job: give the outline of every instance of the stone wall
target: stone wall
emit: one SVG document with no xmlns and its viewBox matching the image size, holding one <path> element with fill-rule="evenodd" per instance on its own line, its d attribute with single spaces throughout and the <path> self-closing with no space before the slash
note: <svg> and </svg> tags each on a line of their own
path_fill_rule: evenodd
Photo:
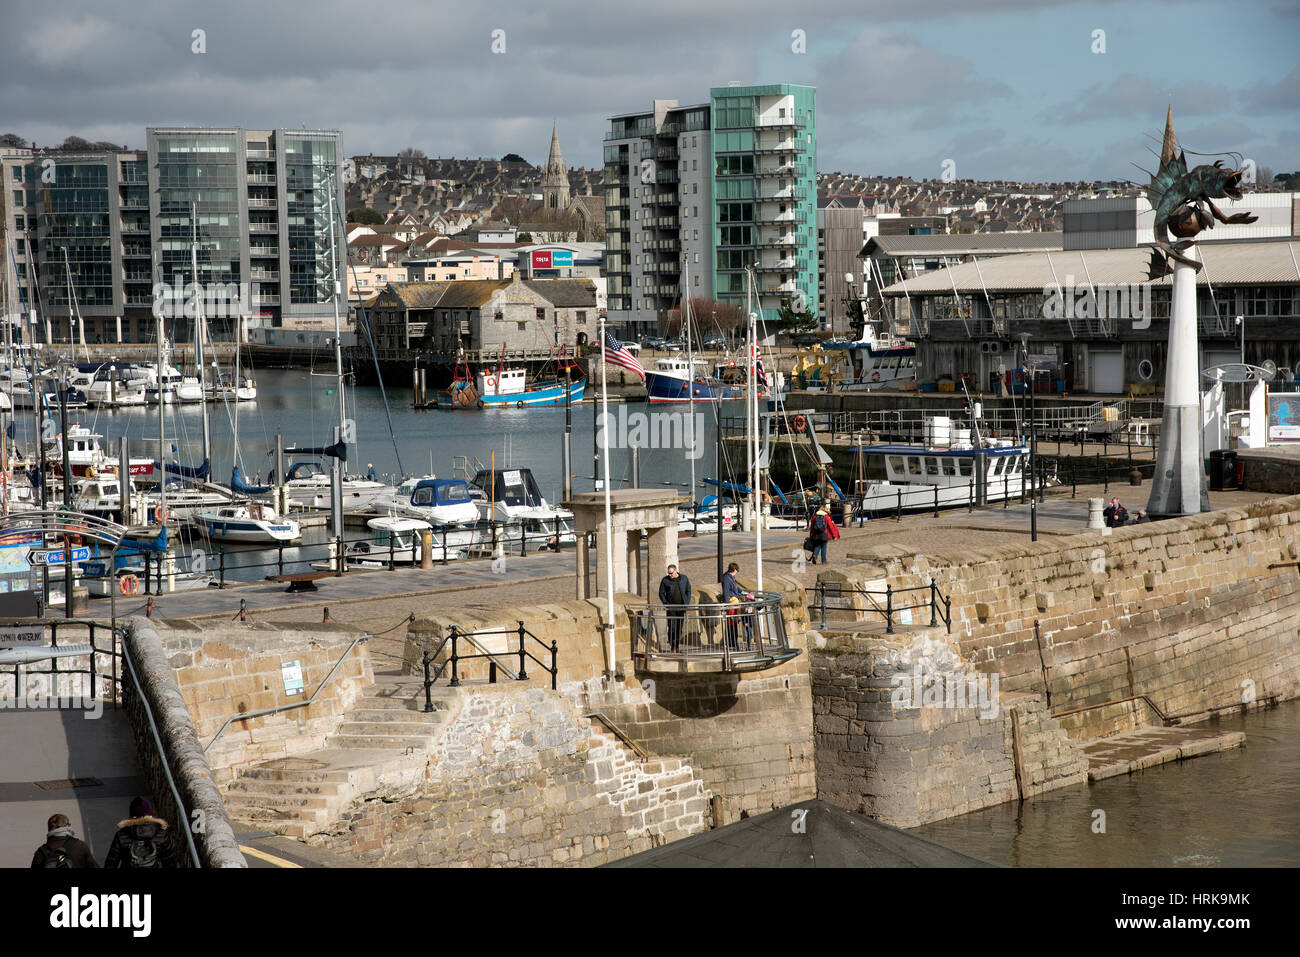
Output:
<svg viewBox="0 0 1300 957">
<path fill-rule="evenodd" d="M 1042 694 L 1053 713 L 1088 708 L 1063 720 L 1070 735 L 1081 740 L 1158 722 L 1146 701 L 1106 703 L 1144 694 L 1163 714 L 1196 721 L 1213 713 L 1296 697 L 1300 690 L 1300 580 L 1295 563 L 1300 553 L 1292 539 L 1300 518 L 1300 499 L 1288 498 L 1270 503 L 1030 544 L 923 555 L 888 546 L 857 548 L 849 554 L 865 562 L 838 577 L 861 583 L 884 578 L 897 588 L 924 583 L 932 576 L 952 602 L 954 644 L 961 656 L 982 671 L 999 673 L 1003 693 L 1028 692 Z"/>
<path fill-rule="evenodd" d="M 721 824 L 816 796 L 807 653 L 778 668 L 749 674 L 638 674 L 631 658 L 627 604 L 643 601 L 633 595 L 617 595 L 615 645 L 620 674 L 612 684 L 603 678 L 605 654 L 601 646 L 606 601 L 578 600 L 528 609 L 527 628 L 546 643 L 557 641 L 560 689 L 584 714 L 597 710 L 650 755 L 689 760 L 714 796 L 716 821 Z M 517 627 L 519 619 L 468 613 L 417 620 L 409 629 L 405 653 L 407 671 L 418 672 L 421 652 L 438 648 L 452 622 L 463 628 L 492 631 Z M 785 594 L 783 613 L 792 647 L 805 648 L 808 619 L 802 591 L 796 582 L 777 578 L 766 585 Z M 507 653 L 518 645 L 514 635 L 498 634 L 480 639 L 513 668 L 518 660 Z M 485 661 L 465 662 L 457 668 L 461 679 L 486 677 Z M 701 586 L 698 601 L 717 600 L 712 586 Z M 530 660 L 527 667 L 534 681 L 546 680 Z M 434 660 L 441 664 L 450 652 L 445 645 Z M 536 654 L 541 648 L 529 638 L 525 643 Z"/>
<path fill-rule="evenodd" d="M 142 774 L 159 816 L 171 823 L 177 861 L 183 868 L 192 864 L 188 841 L 182 836 L 188 828 L 201 864 L 206 867 L 246 867 L 224 808 L 224 804 L 205 757 L 180 688 L 175 683 L 163 644 L 151 621 L 135 617 L 128 624 L 124 641 L 130 662 L 123 684 L 123 703 L 133 731 Z M 172 788 L 174 784 L 183 806 L 178 806 Z M 132 665 L 139 688 L 130 673 Z"/>
<path fill-rule="evenodd" d="M 911 827 L 1086 780 L 1086 764 L 1037 695 L 1001 695 L 999 686 L 961 660 L 937 628 L 910 636 L 862 635 L 830 640 L 812 652 L 811 678 L 817 761 L 817 796 L 825 801 L 899 827 Z"/>
<path fill-rule="evenodd" d="M 311 842 L 353 855 L 363 863 L 392 866 L 564 866 L 601 864 L 702 831 L 708 826 L 708 796 L 696 770 L 679 759 L 640 760 L 636 754 L 582 715 L 565 696 L 537 687 L 507 683 L 464 690 L 462 707 L 431 756 L 424 781 L 409 786 L 384 788 L 353 804 L 330 832 L 313 837 Z"/>
<path fill-rule="evenodd" d="M 338 626 L 295 624 L 289 628 L 268 623 L 194 623 L 176 620 L 161 622 L 157 631 L 202 745 L 207 746 L 229 717 L 308 699 L 354 640 L 355 632 Z M 341 722 L 345 711 L 374 677 L 370 659 L 364 642 L 352 650 L 313 704 L 270 715 L 233 721 L 206 755 L 218 783 L 223 784 L 234 778 L 237 767 L 318 749 Z M 301 694 L 286 694 L 281 664 L 297 660 L 301 664 L 304 689 Z"/>
</svg>

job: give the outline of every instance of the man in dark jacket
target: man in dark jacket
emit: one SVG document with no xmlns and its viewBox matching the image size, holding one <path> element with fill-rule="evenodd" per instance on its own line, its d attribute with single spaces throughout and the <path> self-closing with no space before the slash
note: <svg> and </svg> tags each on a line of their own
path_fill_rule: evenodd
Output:
<svg viewBox="0 0 1300 957">
<path fill-rule="evenodd" d="M 672 653 L 678 652 L 686 606 L 691 605 L 691 585 L 688 578 L 680 573 L 676 565 L 669 565 L 665 576 L 661 581 L 658 594 L 660 602 L 667 608 L 667 620 L 669 648 Z"/>
<path fill-rule="evenodd" d="M 31 866 L 33 869 L 54 868 L 82 868 L 93 869 L 98 867 L 90 848 L 83 842 L 74 836 L 74 831 L 68 818 L 62 814 L 54 814 L 47 822 L 47 841 L 35 850 Z"/>
<path fill-rule="evenodd" d="M 1107 527 L 1121 527 L 1128 523 L 1129 515 L 1127 511 L 1120 503 L 1117 497 L 1113 497 L 1108 506 L 1104 509 L 1103 514 Z"/>
<path fill-rule="evenodd" d="M 120 822 L 105 862 L 104 868 L 162 868 L 175 866 L 170 845 L 167 822 L 154 816 L 151 802 L 146 797 L 135 797 L 130 806 L 130 817 Z"/>
<path fill-rule="evenodd" d="M 724 603 L 737 604 L 738 608 L 726 610 L 728 645 L 734 649 L 738 649 L 738 620 L 744 625 L 746 647 L 752 646 L 753 611 L 749 604 L 753 599 L 753 595 L 744 591 L 739 584 L 735 576 L 740 570 L 738 563 L 732 562 L 722 578 L 722 599 Z"/>
</svg>

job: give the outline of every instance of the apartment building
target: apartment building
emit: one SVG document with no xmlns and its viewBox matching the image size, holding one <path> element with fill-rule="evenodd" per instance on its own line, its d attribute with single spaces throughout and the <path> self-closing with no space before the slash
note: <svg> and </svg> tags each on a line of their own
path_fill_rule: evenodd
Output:
<svg viewBox="0 0 1300 957">
<path fill-rule="evenodd" d="M 345 241 L 330 204 L 341 200 L 341 140 L 338 131 L 214 129 L 159 127 L 146 129 L 147 149 L 72 152 L 7 149 L 0 152 L 4 184 L 5 264 L 15 296 L 35 309 L 41 321 L 23 334 L 33 341 L 67 342 L 85 337 L 87 342 L 145 342 L 156 336 L 155 311 L 166 315 L 169 339 L 186 342 L 193 334 L 183 286 L 196 280 L 209 292 L 219 289 L 230 307 L 208 313 L 214 338 L 233 337 L 236 311 L 245 313 L 247 327 L 333 329 L 332 279 L 343 274 Z"/>
</svg>

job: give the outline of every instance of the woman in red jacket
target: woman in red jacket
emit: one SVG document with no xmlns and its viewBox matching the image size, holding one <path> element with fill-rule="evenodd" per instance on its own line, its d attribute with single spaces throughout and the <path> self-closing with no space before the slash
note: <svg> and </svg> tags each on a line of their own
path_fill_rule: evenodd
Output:
<svg viewBox="0 0 1300 957">
<path fill-rule="evenodd" d="M 809 527 L 809 540 L 813 543 L 811 563 L 815 565 L 819 554 L 824 565 L 827 561 L 827 545 L 829 541 L 836 540 L 840 537 L 838 529 L 826 507 L 821 506 L 811 520 Z"/>
</svg>

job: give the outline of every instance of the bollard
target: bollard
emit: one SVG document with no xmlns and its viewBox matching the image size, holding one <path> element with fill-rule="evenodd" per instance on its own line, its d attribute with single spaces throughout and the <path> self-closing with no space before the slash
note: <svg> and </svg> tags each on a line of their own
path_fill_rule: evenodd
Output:
<svg viewBox="0 0 1300 957">
<path fill-rule="evenodd" d="M 323 611 L 323 624 L 330 624 L 330 619 L 328 606 L 324 606 Z"/>
<path fill-rule="evenodd" d="M 432 529 L 426 529 L 421 532 L 421 557 L 420 566 L 422 570 L 430 570 L 433 566 L 432 556 L 433 538 L 433 533 Z M 445 541 L 445 530 L 444 532 L 444 543 Z"/>
<path fill-rule="evenodd" d="M 153 601 L 152 597 L 148 597 L 146 603 L 146 617 L 151 619 L 153 607 Z M 93 661 L 93 655 L 92 657 L 92 663 Z"/>
<path fill-rule="evenodd" d="M 224 549 L 219 553 L 219 580 L 218 589 L 225 589 L 225 552 Z"/>
<path fill-rule="evenodd" d="M 896 522 L 901 522 L 902 504 L 902 491 L 900 488 L 897 493 L 897 499 Z"/>
<path fill-rule="evenodd" d="M 246 599 L 240 599 L 239 620 L 243 623 L 246 619 Z"/>
<path fill-rule="evenodd" d="M 1089 498 L 1089 508 L 1088 529 L 1101 529 L 1105 527 L 1103 515 L 1104 502 L 1104 498 Z"/>
<path fill-rule="evenodd" d="M 431 698 L 431 692 L 430 659 L 427 649 L 422 652 L 422 662 L 424 677 L 425 705 L 423 709 L 424 713 L 432 713 L 434 709 Z"/>
<path fill-rule="evenodd" d="M 939 518 L 939 485 L 933 486 L 934 500 L 934 518 Z"/>
</svg>

